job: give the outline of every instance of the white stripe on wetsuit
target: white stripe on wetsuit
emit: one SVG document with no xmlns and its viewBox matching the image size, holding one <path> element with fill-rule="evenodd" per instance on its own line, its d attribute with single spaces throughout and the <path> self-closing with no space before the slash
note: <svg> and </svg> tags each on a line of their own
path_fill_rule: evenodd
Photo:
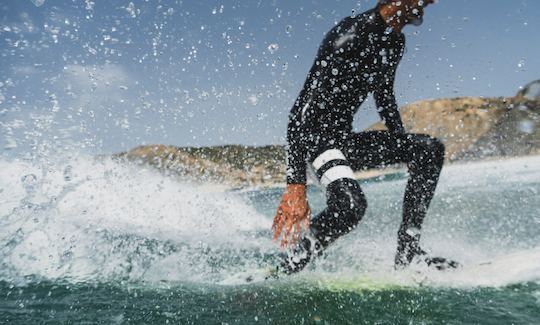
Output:
<svg viewBox="0 0 540 325">
<path fill-rule="evenodd" d="M 322 176 L 320 180 L 321 184 L 326 187 L 331 183 L 339 179 L 347 178 L 354 179 L 354 174 L 350 166 L 343 165 L 339 165 L 331 168 L 326 171 Z M 345 156 L 340 150 L 336 149 L 331 149 L 324 152 L 320 155 L 314 160 L 313 165 L 316 171 L 317 171 L 327 163 L 334 160 L 346 160 Z"/>
</svg>

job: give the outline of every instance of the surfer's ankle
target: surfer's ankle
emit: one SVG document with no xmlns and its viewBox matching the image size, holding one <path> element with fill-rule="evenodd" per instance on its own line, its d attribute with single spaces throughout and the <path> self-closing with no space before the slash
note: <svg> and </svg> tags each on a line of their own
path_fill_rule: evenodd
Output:
<svg viewBox="0 0 540 325">
<path fill-rule="evenodd" d="M 399 240 L 397 250 L 395 257 L 395 268 L 397 269 L 407 267 L 412 261 L 414 257 L 421 256 L 427 256 L 427 252 L 420 248 L 419 243 L 420 238 L 419 234 L 412 236 L 405 232 L 401 233 L 398 236 Z"/>
<path fill-rule="evenodd" d="M 314 238 L 310 236 L 305 236 L 296 247 L 285 255 L 279 267 L 281 272 L 289 275 L 290 274 L 297 273 L 303 270 L 315 257 L 319 256 L 322 252 L 322 246 L 319 241 Z"/>
</svg>

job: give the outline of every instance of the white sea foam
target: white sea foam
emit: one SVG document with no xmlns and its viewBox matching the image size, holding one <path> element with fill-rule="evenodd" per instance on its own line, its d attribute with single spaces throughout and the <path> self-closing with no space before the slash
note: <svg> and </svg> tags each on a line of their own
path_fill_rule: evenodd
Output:
<svg viewBox="0 0 540 325">
<path fill-rule="evenodd" d="M 293 281 L 312 285 L 333 291 L 342 291 L 351 292 L 384 290 L 400 288 L 415 288 L 419 287 L 468 289 L 481 287 L 500 288 L 508 285 L 540 281 L 540 247 L 495 257 L 489 260 L 469 264 L 455 270 L 439 271 L 423 265 L 414 265 L 404 271 L 395 271 L 386 265 L 381 265 L 377 271 L 356 271 L 347 269 L 336 272 L 313 271 L 295 277 Z M 240 279 L 233 283 L 233 284 L 242 283 Z"/>
<path fill-rule="evenodd" d="M 471 287 L 475 286 L 492 287 L 500 287 L 512 284 L 531 282 L 540 280 L 540 248 L 518 251 L 510 254 L 497 256 L 488 260 L 480 261 L 465 266 L 459 270 L 441 273 L 442 272 L 431 272 L 425 275 L 424 284 L 431 284 L 456 287 Z"/>
<path fill-rule="evenodd" d="M 440 185 L 441 188 L 458 186 L 471 188 L 477 190 L 497 190 L 497 187 L 506 184 L 520 185 L 523 186 L 530 184 L 540 184 L 540 156 L 523 157 L 508 159 L 499 159 L 450 165 L 444 169 Z"/>
<path fill-rule="evenodd" d="M 401 218 L 401 198 L 407 180 L 401 180 L 366 184 L 364 188 L 369 204 L 368 213 L 355 231 L 335 243 L 327 252 L 327 257 L 317 263 L 317 268 L 299 277 L 306 280 L 311 277 L 331 288 L 358 290 L 378 288 L 383 289 L 388 285 L 459 287 L 500 287 L 513 284 L 540 281 L 540 218 L 538 214 L 540 207 L 540 156 L 455 164 L 445 168 L 434 200 L 423 227 L 421 246 L 435 256 L 444 256 L 458 261 L 464 266 L 456 271 L 439 272 L 420 265 L 399 272 L 393 271 L 393 261 L 396 248 L 396 234 Z M 356 281 L 358 286 L 351 285 Z"/>
<path fill-rule="evenodd" d="M 207 247 L 220 247 L 224 245 L 231 249 L 261 245 L 259 241 L 249 241 L 255 231 L 269 228 L 269 220 L 263 217 L 234 194 L 202 191 L 195 186 L 184 184 L 142 167 L 130 166 L 107 159 L 97 160 L 87 157 L 80 157 L 64 164 L 44 168 L 17 161 L 0 160 L 0 188 L 2 192 L 0 204 L 0 253 L 3 263 L 0 275 L 3 279 L 32 275 L 47 278 L 68 278 L 86 280 L 106 280 L 112 277 L 131 279 L 143 278 L 152 263 L 168 255 L 188 255 L 178 263 L 198 260 L 189 254 L 203 253 Z M 191 276 L 193 269 L 185 268 L 184 278 Z M 197 247 L 192 250 L 178 247 Z"/>
<path fill-rule="evenodd" d="M 15 160 L 0 160 L 0 280 L 19 281 L 27 276 L 74 281 L 105 281 L 116 280 L 162 282 L 224 283 L 236 274 L 258 269 L 265 264 L 265 256 L 277 253 L 276 245 L 270 241 L 271 210 L 260 215 L 244 198 L 245 194 L 216 191 L 184 183 L 140 166 L 133 166 L 107 159 L 80 157 L 44 166 L 38 166 Z M 357 229 L 333 245 L 314 267 L 296 277 L 279 281 L 326 283 L 335 288 L 335 279 L 343 279 L 353 291 L 355 281 L 360 289 L 373 288 L 373 283 L 410 286 L 497 287 L 517 283 L 540 280 L 539 223 L 540 157 L 524 158 L 449 166 L 442 174 L 439 189 L 423 229 L 422 246 L 434 254 L 456 259 L 464 265 L 463 269 L 443 273 L 414 268 L 404 272 L 395 272 L 392 265 L 396 244 L 396 233 L 400 219 L 404 180 L 367 184 L 364 188 L 370 204 L 367 215 Z M 279 191 L 260 192 L 261 198 L 271 192 L 270 201 L 279 201 Z M 312 204 L 323 201 L 322 193 Z"/>
</svg>

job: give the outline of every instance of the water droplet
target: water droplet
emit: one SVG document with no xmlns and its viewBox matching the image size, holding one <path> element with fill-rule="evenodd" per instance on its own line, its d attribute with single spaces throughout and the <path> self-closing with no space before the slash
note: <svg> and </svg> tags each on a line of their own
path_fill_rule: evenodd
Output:
<svg viewBox="0 0 540 325">
<path fill-rule="evenodd" d="M 332 68 L 332 73 L 335 77 L 336 76 L 339 74 L 339 70 L 335 68 L 333 70 Z"/>
<path fill-rule="evenodd" d="M 518 125 L 518 130 L 524 133 L 531 134 L 533 133 L 535 129 L 535 125 L 534 121 L 526 119 L 522 120 L 521 120 Z"/>
<path fill-rule="evenodd" d="M 540 82 L 536 81 L 527 85 L 523 91 L 521 92 L 526 99 L 532 100 L 536 100 L 540 99 Z"/>
<path fill-rule="evenodd" d="M 132 18 L 136 18 L 139 11 L 135 6 L 133 2 L 130 2 L 126 8 L 125 8 L 126 10 Z"/>
<path fill-rule="evenodd" d="M 249 96 L 248 98 L 249 102 L 253 105 L 256 105 L 258 102 L 258 98 L 257 96 L 253 94 L 254 95 Z"/>
<path fill-rule="evenodd" d="M 292 30 L 292 26 L 290 25 L 286 25 L 285 30 L 288 35 Z"/>
<path fill-rule="evenodd" d="M 271 54 L 273 54 L 277 51 L 279 50 L 279 45 L 275 43 L 273 43 L 268 46 L 268 50 L 269 50 Z"/>
<path fill-rule="evenodd" d="M 31 0 L 32 3 L 37 7 L 39 7 L 44 4 L 45 0 Z"/>
<path fill-rule="evenodd" d="M 73 176 L 73 167 L 71 165 L 67 165 L 64 170 L 63 173 L 64 181 L 68 182 L 72 180 Z"/>
<path fill-rule="evenodd" d="M 27 193 L 30 193 L 34 191 L 37 184 L 37 176 L 33 174 L 26 174 L 28 175 L 24 175 L 21 179 L 22 184 Z"/>
</svg>

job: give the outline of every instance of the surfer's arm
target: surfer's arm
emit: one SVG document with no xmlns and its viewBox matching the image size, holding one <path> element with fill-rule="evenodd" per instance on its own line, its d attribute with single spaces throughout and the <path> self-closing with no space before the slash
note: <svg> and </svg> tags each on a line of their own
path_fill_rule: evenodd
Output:
<svg viewBox="0 0 540 325">
<path fill-rule="evenodd" d="M 298 100 L 290 113 L 287 131 L 287 188 L 282 198 L 277 210 L 272 227 L 274 231 L 274 240 L 281 239 L 281 246 L 284 247 L 296 242 L 302 231 L 302 227 L 307 229 L 309 225 L 310 210 L 306 195 L 306 163 L 307 147 L 305 143 L 305 138 L 307 134 L 305 117 L 307 119 L 306 109 L 302 110 L 300 107 L 300 100 Z M 308 104 L 303 106 L 307 108 Z"/>
<path fill-rule="evenodd" d="M 305 124 L 302 116 L 303 114 L 297 102 L 289 114 L 289 120 L 287 130 L 287 170 L 286 174 L 287 180 L 287 184 L 306 184 L 306 152 L 307 148 L 304 144 L 304 139 L 307 135 L 305 133 Z"/>
<path fill-rule="evenodd" d="M 388 73 L 383 76 L 382 81 L 374 92 L 374 97 L 379 115 L 390 132 L 397 133 L 403 133 L 405 132 L 394 93 L 394 87 L 395 69 L 391 69 Z M 395 66 L 397 66 L 396 62 Z"/>
</svg>

